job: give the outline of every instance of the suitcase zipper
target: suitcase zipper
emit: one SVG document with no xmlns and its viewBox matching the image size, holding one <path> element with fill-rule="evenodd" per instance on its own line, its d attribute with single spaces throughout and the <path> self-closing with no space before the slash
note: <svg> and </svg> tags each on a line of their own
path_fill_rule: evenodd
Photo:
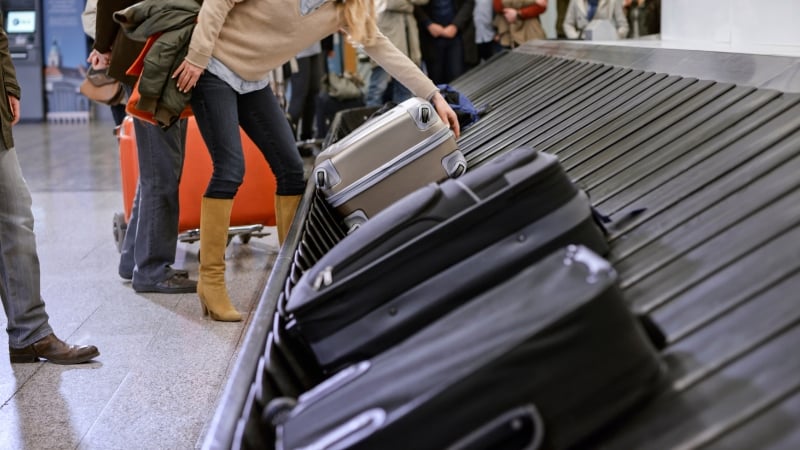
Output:
<svg viewBox="0 0 800 450">
<path fill-rule="evenodd" d="M 332 207 L 338 207 L 377 184 L 420 157 L 425 154 L 431 148 L 437 147 L 451 138 L 452 133 L 449 128 L 441 128 L 427 140 L 418 144 L 367 174 L 355 182 L 327 198 Z"/>
</svg>

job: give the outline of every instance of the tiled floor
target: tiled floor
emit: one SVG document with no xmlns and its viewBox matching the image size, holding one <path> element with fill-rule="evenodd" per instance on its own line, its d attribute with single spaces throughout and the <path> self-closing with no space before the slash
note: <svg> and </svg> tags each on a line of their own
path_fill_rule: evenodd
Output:
<svg viewBox="0 0 800 450">
<path fill-rule="evenodd" d="M 118 153 L 110 122 L 102 120 L 87 124 L 21 124 L 15 127 L 16 146 L 33 198 L 42 275 L 42 291 L 56 334 L 73 343 L 97 344 L 102 355 L 94 362 L 78 366 L 60 366 L 48 363 L 10 365 L 6 333 L 0 333 L 0 449 L 188 449 L 198 447 L 241 343 L 250 315 L 241 323 L 222 323 L 203 318 L 196 294 L 137 294 L 117 274 L 118 253 L 112 233 L 112 215 L 123 210 Z M 266 228 L 271 234 L 242 244 L 235 238 L 228 247 L 227 284 L 236 307 L 245 314 L 253 311 L 278 250 L 273 228 Z M 176 267 L 185 268 L 196 279 L 198 243 L 178 243 Z M 5 328 L 5 316 L 0 316 L 0 324 Z"/>
</svg>

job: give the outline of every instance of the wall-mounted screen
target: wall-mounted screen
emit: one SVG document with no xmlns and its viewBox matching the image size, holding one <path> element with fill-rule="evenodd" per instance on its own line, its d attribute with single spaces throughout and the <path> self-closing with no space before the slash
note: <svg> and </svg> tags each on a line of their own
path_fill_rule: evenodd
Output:
<svg viewBox="0 0 800 450">
<path fill-rule="evenodd" d="M 36 30 L 36 11 L 8 11 L 6 16 L 5 27 L 7 33 L 34 33 Z"/>
</svg>

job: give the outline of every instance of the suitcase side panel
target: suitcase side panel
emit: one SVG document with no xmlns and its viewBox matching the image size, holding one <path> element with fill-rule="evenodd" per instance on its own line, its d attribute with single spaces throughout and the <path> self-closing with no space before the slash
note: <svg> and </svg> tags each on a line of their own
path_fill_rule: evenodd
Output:
<svg viewBox="0 0 800 450">
<path fill-rule="evenodd" d="M 450 177 L 442 161 L 458 150 L 455 140 L 452 136 L 434 148 L 428 150 L 415 159 L 402 166 L 394 167 L 392 173 L 381 179 L 376 183 L 348 198 L 345 202 L 338 205 L 332 205 L 343 217 L 347 217 L 357 211 L 361 211 L 368 218 L 373 217 L 379 212 L 409 193 L 430 182 L 438 182 Z"/>
<path fill-rule="evenodd" d="M 334 195 L 401 155 L 415 145 L 428 139 L 445 126 L 435 113 L 430 116 L 430 120 L 422 129 L 415 118 L 419 108 L 433 108 L 426 102 L 412 99 L 401 104 L 380 116 L 369 121 L 355 130 L 347 137 L 319 155 L 315 163 L 315 174 L 318 167 L 330 167 L 329 184 L 321 186 L 323 194 L 327 197 Z"/>
</svg>

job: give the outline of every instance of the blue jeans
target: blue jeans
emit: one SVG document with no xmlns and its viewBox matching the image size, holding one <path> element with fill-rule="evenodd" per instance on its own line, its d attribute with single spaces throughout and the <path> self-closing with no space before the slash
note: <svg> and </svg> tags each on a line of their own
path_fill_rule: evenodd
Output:
<svg viewBox="0 0 800 450">
<path fill-rule="evenodd" d="M 8 322 L 7 329 L 10 347 L 21 348 L 30 345 L 53 332 L 49 324 L 49 319 L 40 290 L 40 268 L 34 232 L 34 219 L 32 211 L 32 198 L 21 171 L 16 151 L 12 149 L 5 149 L 0 140 L 0 295 Z"/>
<path fill-rule="evenodd" d="M 187 126 L 187 120 L 181 120 L 166 129 L 134 118 L 134 128 L 136 140 L 139 170 L 139 177 L 133 202 L 131 215 L 123 242 L 119 267 L 119 274 L 124 277 L 132 273 L 134 285 L 151 285 L 165 280 L 174 275 L 171 266 L 174 262 L 177 240 L 179 217 L 179 186 L 185 153 L 185 141 Z"/>
<path fill-rule="evenodd" d="M 365 102 L 366 106 L 380 106 L 384 104 L 387 96 L 388 100 L 398 104 L 405 100 L 411 98 L 412 94 L 407 88 L 396 80 L 392 79 L 391 75 L 386 72 L 382 67 L 376 65 L 372 68 Z"/>
<path fill-rule="evenodd" d="M 278 102 L 269 86 L 257 91 L 241 94 L 213 74 L 206 71 L 192 90 L 191 105 L 201 134 L 208 148 L 213 164 L 213 173 L 205 194 L 208 198 L 233 199 L 243 179 L 245 167 L 243 150 L 239 129 L 239 125 L 262 152 L 276 178 L 276 195 L 300 195 L 305 191 L 304 168 L 291 128 Z"/>
</svg>

